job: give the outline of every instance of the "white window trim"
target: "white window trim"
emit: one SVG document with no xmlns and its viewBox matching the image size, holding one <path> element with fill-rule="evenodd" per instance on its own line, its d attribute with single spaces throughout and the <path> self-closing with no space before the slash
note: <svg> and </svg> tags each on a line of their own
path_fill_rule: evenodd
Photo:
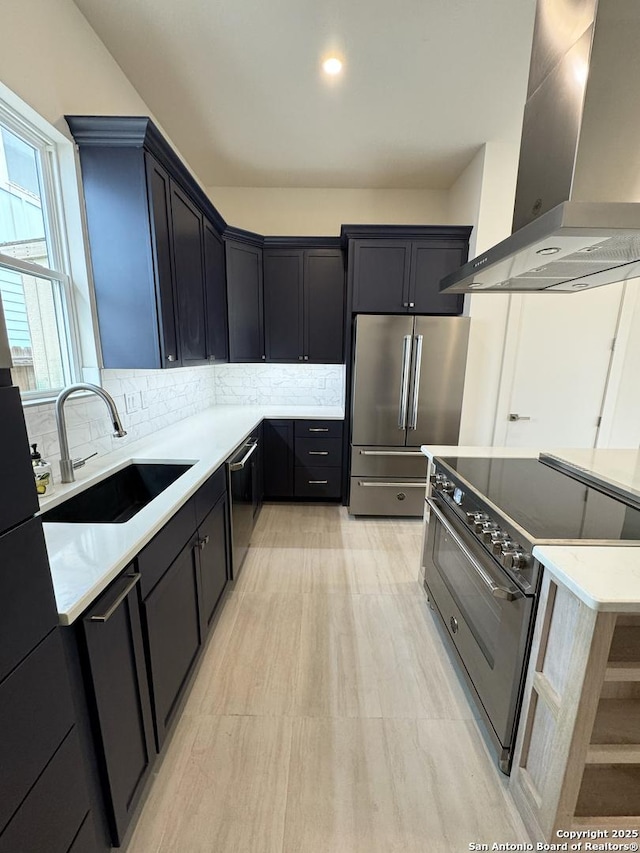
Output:
<svg viewBox="0 0 640 853">
<path fill-rule="evenodd" d="M 0 254 L 0 263 L 10 269 L 61 283 L 64 294 L 62 317 L 67 346 L 62 346 L 65 373 L 71 382 L 84 380 L 100 384 L 100 360 L 93 295 L 88 262 L 89 253 L 84 231 L 78 167 L 74 144 L 0 82 L 0 123 L 38 149 L 45 225 L 50 261 L 57 269 L 47 268 Z M 22 405 L 38 405 L 55 400 L 57 390 L 22 393 Z M 69 217 L 75 226 L 70 233 L 68 225 Z M 75 243 L 75 251 L 70 251 L 70 239 Z M 79 312 L 78 297 L 84 306 Z"/>
</svg>

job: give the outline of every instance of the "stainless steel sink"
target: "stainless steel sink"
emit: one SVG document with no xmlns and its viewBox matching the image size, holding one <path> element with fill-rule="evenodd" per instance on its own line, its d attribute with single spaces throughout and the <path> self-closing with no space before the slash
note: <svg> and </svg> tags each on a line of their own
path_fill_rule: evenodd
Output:
<svg viewBox="0 0 640 853">
<path fill-rule="evenodd" d="M 42 514 L 42 522 L 83 523 L 122 523 L 126 522 L 182 475 L 191 468 L 193 463 L 132 463 L 108 477 Z"/>
</svg>

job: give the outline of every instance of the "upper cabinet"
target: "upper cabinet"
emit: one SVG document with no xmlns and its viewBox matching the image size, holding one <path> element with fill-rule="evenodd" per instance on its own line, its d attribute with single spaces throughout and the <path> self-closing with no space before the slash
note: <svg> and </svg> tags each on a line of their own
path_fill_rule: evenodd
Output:
<svg viewBox="0 0 640 853">
<path fill-rule="evenodd" d="M 439 293 L 439 282 L 444 276 L 453 271 L 466 261 L 471 228 L 458 226 L 343 226 L 342 235 L 348 242 L 348 267 L 352 298 L 352 311 L 358 313 L 398 313 L 452 315 L 463 313 L 463 297 Z"/>
<path fill-rule="evenodd" d="M 227 317 L 224 287 L 224 258 L 220 235 L 226 225 L 202 190 L 149 118 L 89 117 L 66 117 L 79 149 L 97 309 L 104 366 L 110 368 L 151 368 L 194 365 L 227 358 Z"/>
<path fill-rule="evenodd" d="M 268 248 L 269 238 L 267 238 L 264 253 L 264 300 L 265 352 L 267 361 L 331 363 L 342 363 L 345 298 L 345 279 L 342 251 L 338 248 L 310 247 Z"/>
<path fill-rule="evenodd" d="M 235 239 L 226 239 L 226 248 L 227 290 L 229 323 L 229 354 L 231 362 L 257 362 L 265 359 L 265 349 L 264 345 L 262 268 L 263 262 L 261 246 Z"/>
</svg>

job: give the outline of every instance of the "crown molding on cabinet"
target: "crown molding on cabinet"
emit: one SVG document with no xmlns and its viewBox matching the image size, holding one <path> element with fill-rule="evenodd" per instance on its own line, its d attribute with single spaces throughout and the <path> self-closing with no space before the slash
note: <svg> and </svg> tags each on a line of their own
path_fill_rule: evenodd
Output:
<svg viewBox="0 0 640 853">
<path fill-rule="evenodd" d="M 472 231 L 472 226 L 423 225 L 364 225 L 348 224 L 341 227 L 340 237 L 343 247 L 347 246 L 349 239 L 396 239 L 400 240 L 441 239 L 447 241 L 463 241 L 468 242 Z"/>
</svg>

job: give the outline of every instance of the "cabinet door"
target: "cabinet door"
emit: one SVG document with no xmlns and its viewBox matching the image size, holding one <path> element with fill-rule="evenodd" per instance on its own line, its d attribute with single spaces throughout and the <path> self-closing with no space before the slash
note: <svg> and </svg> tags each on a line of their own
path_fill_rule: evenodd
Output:
<svg viewBox="0 0 640 853">
<path fill-rule="evenodd" d="M 264 279 L 265 354 L 267 360 L 291 362 L 304 360 L 303 325 L 303 252 L 299 250 L 266 250 L 263 255 Z"/>
<path fill-rule="evenodd" d="M 229 545 L 227 497 L 225 493 L 198 529 L 199 539 L 199 550 L 201 619 L 203 635 L 207 633 L 211 625 L 217 605 L 225 588 L 229 575 L 229 560 L 230 550 Z"/>
<path fill-rule="evenodd" d="M 343 363 L 345 281 L 342 251 L 327 249 L 324 250 L 307 250 L 304 254 L 304 291 L 305 343 L 304 358 L 310 362 L 325 363 Z"/>
<path fill-rule="evenodd" d="M 409 279 L 411 248 L 411 243 L 397 240 L 354 240 L 350 248 L 353 273 L 353 312 L 388 313 L 406 313 L 408 309 Z"/>
<path fill-rule="evenodd" d="M 293 420 L 266 420 L 263 425 L 263 460 L 264 492 L 265 498 L 284 498 L 293 496 L 293 476 L 294 470 L 293 439 Z"/>
<path fill-rule="evenodd" d="M 0 533 L 27 519 L 39 510 L 32 467 L 29 452 L 27 434 L 19 390 L 15 387 L 0 388 L 0 447 L 2 451 L 0 458 L 0 482 L 3 486 L 0 490 Z"/>
<path fill-rule="evenodd" d="M 466 259 L 466 247 L 447 248 L 420 243 L 414 243 L 412 249 L 409 300 L 411 313 L 457 315 L 462 313 L 464 299 L 461 295 L 439 293 L 439 285 L 442 278 L 457 269 Z"/>
<path fill-rule="evenodd" d="M 170 180 L 168 174 L 150 154 L 145 153 L 145 158 L 153 260 L 157 295 L 159 302 L 159 320 L 161 328 L 160 342 L 161 346 L 161 362 L 163 366 L 179 366 L 177 329 L 171 249 L 171 225 Z"/>
<path fill-rule="evenodd" d="M 227 289 L 229 320 L 229 356 L 231 362 L 257 362 L 265 359 L 263 324 L 262 259 L 262 248 L 228 240 L 226 248 Z"/>
<path fill-rule="evenodd" d="M 203 222 L 201 214 L 180 189 L 171 181 L 171 199 L 172 231 L 176 298 L 178 321 L 178 332 L 181 362 L 184 366 L 201 363 L 207 361 L 205 300 L 204 291 L 204 255 Z"/>
<path fill-rule="evenodd" d="M 147 636 L 148 655 L 150 666 L 152 700 L 158 753 L 162 749 L 167 731 L 170 725 L 190 672 L 197 657 L 201 643 L 199 612 L 196 543 L 193 539 L 187 544 L 143 603 Z"/>
<path fill-rule="evenodd" d="M 224 243 L 210 223 L 204 220 L 205 293 L 207 328 L 207 354 L 210 360 L 221 362 L 228 361 L 228 327 Z"/>
<path fill-rule="evenodd" d="M 155 759 L 151 710 L 136 585 L 140 575 L 129 572 L 114 583 L 82 619 L 89 668 L 88 680 L 95 710 L 100 743 L 99 754 L 103 765 L 107 805 L 113 842 L 116 846 L 121 844 Z"/>
</svg>

